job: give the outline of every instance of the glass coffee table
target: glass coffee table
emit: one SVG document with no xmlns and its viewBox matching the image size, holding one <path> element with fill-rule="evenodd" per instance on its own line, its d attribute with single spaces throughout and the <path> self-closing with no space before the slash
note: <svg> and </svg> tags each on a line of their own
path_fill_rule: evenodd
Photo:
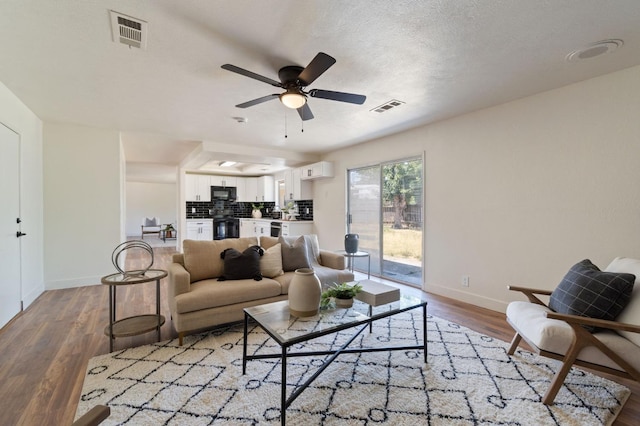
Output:
<svg viewBox="0 0 640 426">
<path fill-rule="evenodd" d="M 400 293 L 400 300 L 372 308 L 367 304 L 355 299 L 353 307 L 348 309 L 334 308 L 320 311 L 316 316 L 301 318 L 290 315 L 288 301 L 282 301 L 244 309 L 243 359 L 242 374 L 246 374 L 247 361 L 254 360 L 280 358 L 282 371 L 281 382 L 281 424 L 285 426 L 286 410 L 290 405 L 340 354 L 406 350 L 418 349 L 423 351 L 425 364 L 427 360 L 427 337 L 426 333 L 427 301 L 425 297 L 416 297 Z M 423 326 L 422 344 L 403 346 L 392 346 L 348 349 L 348 347 L 372 322 L 417 308 L 422 308 Z M 316 356 L 330 355 L 312 376 L 298 387 L 287 397 L 286 387 L 287 379 L 287 361 L 288 357 Z M 296 344 L 347 329 L 354 329 L 354 335 L 338 349 L 325 351 L 301 352 L 289 352 L 289 348 Z M 247 346 L 248 328 L 250 319 L 254 321 L 281 347 L 281 353 L 247 355 Z"/>
</svg>

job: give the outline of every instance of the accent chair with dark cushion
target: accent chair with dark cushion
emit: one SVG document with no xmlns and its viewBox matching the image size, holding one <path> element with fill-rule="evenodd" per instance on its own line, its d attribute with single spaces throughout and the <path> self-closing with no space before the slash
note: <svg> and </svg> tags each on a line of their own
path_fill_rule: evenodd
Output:
<svg viewBox="0 0 640 426">
<path fill-rule="evenodd" d="M 583 260 L 572 267 L 554 291 L 508 286 L 510 290 L 522 292 L 529 301 L 512 301 L 507 308 L 507 321 L 516 332 L 507 354 L 513 355 L 522 339 L 539 355 L 563 361 L 541 401 L 548 406 L 552 404 L 572 366 L 580 366 L 634 380 L 640 381 L 640 286 L 640 260 L 618 257 L 612 261 L 605 270 L 601 271 L 588 260 Z M 549 305 L 541 301 L 540 296 L 549 297 Z"/>
</svg>

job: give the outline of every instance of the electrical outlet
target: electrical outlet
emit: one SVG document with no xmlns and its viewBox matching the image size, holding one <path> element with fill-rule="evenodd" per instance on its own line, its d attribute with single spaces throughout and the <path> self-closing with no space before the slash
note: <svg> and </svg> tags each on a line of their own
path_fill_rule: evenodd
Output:
<svg viewBox="0 0 640 426">
<path fill-rule="evenodd" d="M 469 287 L 469 285 L 470 277 L 467 275 L 463 275 L 462 278 L 461 283 L 463 287 Z"/>
<path fill-rule="evenodd" d="M 196 208 L 194 207 L 192 207 L 192 213 L 196 214 L 194 213 L 196 213 Z"/>
</svg>

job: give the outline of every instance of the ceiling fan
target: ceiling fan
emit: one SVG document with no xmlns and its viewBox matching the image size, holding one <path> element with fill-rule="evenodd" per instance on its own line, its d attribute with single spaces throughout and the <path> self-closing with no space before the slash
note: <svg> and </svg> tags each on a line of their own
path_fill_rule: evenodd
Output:
<svg viewBox="0 0 640 426">
<path fill-rule="evenodd" d="M 314 117 L 307 103 L 307 96 L 362 105 L 367 97 L 363 95 L 317 89 L 303 90 L 331 67 L 337 61 L 332 57 L 320 51 L 309 64 L 304 68 L 292 65 L 281 68 L 278 72 L 279 82 L 236 66 L 229 64 L 223 64 L 221 68 L 264 82 L 273 86 L 285 89 L 284 93 L 267 95 L 235 106 L 239 108 L 246 108 L 277 98 L 286 106 L 297 110 L 303 122 L 314 118 Z"/>
</svg>

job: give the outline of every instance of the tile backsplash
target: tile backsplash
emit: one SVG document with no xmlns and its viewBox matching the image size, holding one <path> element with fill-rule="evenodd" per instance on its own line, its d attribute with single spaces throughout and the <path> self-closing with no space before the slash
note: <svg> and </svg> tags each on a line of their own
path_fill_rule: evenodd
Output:
<svg viewBox="0 0 640 426">
<path fill-rule="evenodd" d="M 206 202 L 186 201 L 186 219 L 212 218 L 211 211 L 220 206 L 214 205 L 214 202 Z M 238 218 L 251 218 L 252 206 L 252 202 L 243 202 L 229 203 L 225 202 L 223 208 L 230 211 L 231 215 Z M 313 200 L 298 200 L 294 202 L 298 205 L 298 220 L 313 220 Z M 264 217 L 270 217 L 275 206 L 275 202 L 263 202 L 264 207 L 261 210 Z"/>
</svg>

